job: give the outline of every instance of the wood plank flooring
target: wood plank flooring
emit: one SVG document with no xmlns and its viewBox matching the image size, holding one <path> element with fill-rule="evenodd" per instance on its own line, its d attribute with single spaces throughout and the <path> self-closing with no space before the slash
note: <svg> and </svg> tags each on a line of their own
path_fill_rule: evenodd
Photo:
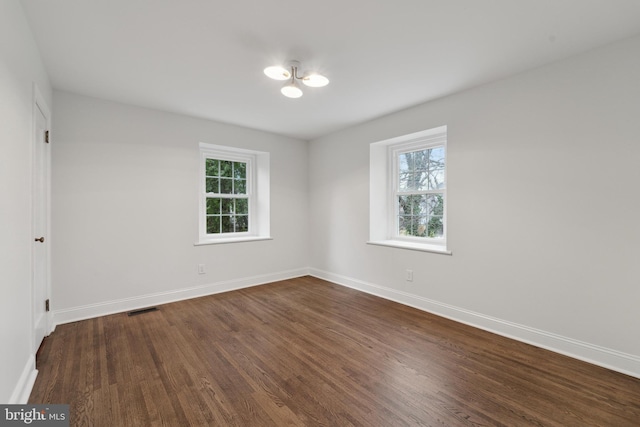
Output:
<svg viewBox="0 0 640 427">
<path fill-rule="evenodd" d="M 306 277 L 160 306 L 158 311 L 130 317 L 118 314 L 59 326 L 45 341 L 37 359 L 39 372 L 29 403 L 70 403 L 72 425 L 79 426 L 437 426 L 640 426 L 640 380 L 575 360 L 315 278 Z"/>
</svg>

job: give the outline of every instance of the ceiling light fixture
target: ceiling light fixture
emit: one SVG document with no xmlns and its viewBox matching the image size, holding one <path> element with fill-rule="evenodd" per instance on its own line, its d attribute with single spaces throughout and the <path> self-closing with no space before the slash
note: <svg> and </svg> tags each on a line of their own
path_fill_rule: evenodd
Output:
<svg viewBox="0 0 640 427">
<path fill-rule="evenodd" d="M 273 66 L 265 68 L 264 71 L 265 75 L 275 80 L 287 80 L 287 82 L 281 89 L 282 94 L 290 98 L 300 98 L 303 94 L 298 81 L 302 81 L 303 84 L 309 87 L 321 87 L 326 86 L 329 82 L 328 78 L 320 74 L 313 72 L 303 73 L 301 77 L 298 73 L 301 64 L 297 61 L 290 61 L 287 67 L 279 66 Z"/>
</svg>

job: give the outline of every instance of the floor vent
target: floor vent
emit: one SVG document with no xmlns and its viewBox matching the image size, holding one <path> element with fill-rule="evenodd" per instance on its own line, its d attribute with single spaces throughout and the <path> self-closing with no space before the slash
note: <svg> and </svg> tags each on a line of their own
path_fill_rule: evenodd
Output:
<svg viewBox="0 0 640 427">
<path fill-rule="evenodd" d="M 151 308 L 147 308 L 136 310 L 129 312 L 128 311 L 128 316 L 132 316 L 146 313 L 156 311 L 158 310 L 157 307 L 149 307 Z"/>
</svg>

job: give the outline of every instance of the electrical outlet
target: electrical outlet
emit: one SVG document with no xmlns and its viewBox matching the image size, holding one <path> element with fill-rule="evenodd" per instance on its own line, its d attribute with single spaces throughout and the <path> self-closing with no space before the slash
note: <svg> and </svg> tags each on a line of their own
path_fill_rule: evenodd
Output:
<svg viewBox="0 0 640 427">
<path fill-rule="evenodd" d="M 406 281 L 412 282 L 413 280 L 413 271 L 411 269 L 407 269 L 406 272 Z"/>
<path fill-rule="evenodd" d="M 205 264 L 199 264 L 198 267 L 198 274 L 204 274 L 206 273 L 205 268 Z"/>
</svg>

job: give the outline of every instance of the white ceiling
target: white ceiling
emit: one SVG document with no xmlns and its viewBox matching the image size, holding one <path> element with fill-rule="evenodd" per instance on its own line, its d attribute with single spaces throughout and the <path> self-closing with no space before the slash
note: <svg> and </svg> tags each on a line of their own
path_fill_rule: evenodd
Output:
<svg viewBox="0 0 640 427">
<path fill-rule="evenodd" d="M 313 138 L 414 105 L 557 60 L 640 32 L 640 0 L 226 0 L 21 0 L 55 89 L 245 126 L 304 139 Z M 263 67 L 294 59 L 301 61 L 304 67 L 321 71 L 332 80 L 327 88 L 304 88 L 304 97 L 290 100 L 279 93 L 280 83 L 264 77 Z"/>
</svg>

